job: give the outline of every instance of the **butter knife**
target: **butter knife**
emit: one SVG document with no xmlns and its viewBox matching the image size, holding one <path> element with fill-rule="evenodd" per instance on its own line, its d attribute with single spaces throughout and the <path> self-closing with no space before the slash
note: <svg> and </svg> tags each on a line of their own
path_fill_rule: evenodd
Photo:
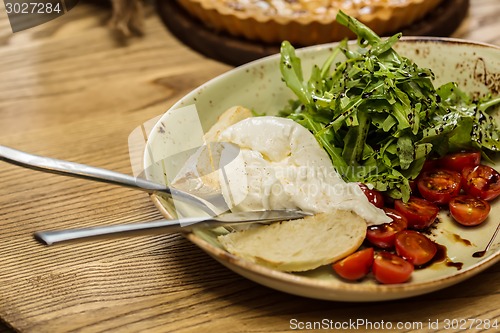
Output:
<svg viewBox="0 0 500 333">
<path fill-rule="evenodd" d="M 267 224 L 280 221 L 285 221 L 303 218 L 311 214 L 306 212 L 295 210 L 267 210 L 265 211 L 252 211 L 232 213 L 227 213 L 212 217 L 192 217 L 168 220 L 168 219 L 139 223 L 122 224 L 106 226 L 99 226 L 71 229 L 40 231 L 34 233 L 35 239 L 46 245 L 72 240 L 77 240 L 87 238 L 120 236 L 127 235 L 129 236 L 143 234 L 159 234 L 185 232 L 189 232 L 196 228 L 212 228 L 223 226 L 239 225 L 253 223 Z"/>
</svg>

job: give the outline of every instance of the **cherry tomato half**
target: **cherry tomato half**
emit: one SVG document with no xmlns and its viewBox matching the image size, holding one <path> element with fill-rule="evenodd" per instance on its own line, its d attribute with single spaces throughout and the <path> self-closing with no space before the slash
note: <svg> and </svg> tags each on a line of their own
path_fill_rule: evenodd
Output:
<svg viewBox="0 0 500 333">
<path fill-rule="evenodd" d="M 371 269 L 373 263 L 374 257 L 374 252 L 373 248 L 368 248 L 358 251 L 339 261 L 333 264 L 332 267 L 337 274 L 346 279 L 351 280 L 358 280 L 362 278 L 368 274 Z"/>
<path fill-rule="evenodd" d="M 370 203 L 374 205 L 379 208 L 383 208 L 384 206 L 384 198 L 382 194 L 382 193 L 375 189 L 369 189 L 368 186 L 362 183 L 358 183 L 358 184 L 368 199 Z"/>
<path fill-rule="evenodd" d="M 439 207 L 433 203 L 426 200 L 417 197 L 411 196 L 406 203 L 401 200 L 396 200 L 394 205 L 395 209 L 403 215 L 407 219 L 408 223 L 408 228 L 416 229 L 421 230 L 426 228 L 430 226 L 435 220 L 439 212 Z"/>
<path fill-rule="evenodd" d="M 461 195 L 452 199 L 449 204 L 449 209 L 452 216 L 457 222 L 465 226 L 474 226 L 482 223 L 487 217 L 490 211 L 490 205 L 487 201 L 467 195 Z"/>
<path fill-rule="evenodd" d="M 474 167 L 480 164 L 481 158 L 481 151 L 459 151 L 461 152 L 452 153 L 447 155 L 443 157 L 438 160 L 438 165 L 445 169 L 452 170 L 460 172 L 467 167 Z"/>
<path fill-rule="evenodd" d="M 417 181 L 415 180 L 409 180 L 409 184 L 411 192 L 413 195 L 416 192 L 417 188 Z"/>
<path fill-rule="evenodd" d="M 420 175 L 417 184 L 419 192 L 425 199 L 438 204 L 447 204 L 451 199 L 453 197 L 458 195 L 460 191 L 461 179 L 460 173 L 451 170 L 441 169 L 433 169 L 435 170 L 425 172 Z"/>
<path fill-rule="evenodd" d="M 420 172 L 421 173 L 428 171 L 434 170 L 434 169 L 438 168 L 438 159 L 436 158 L 429 158 L 425 160 L 425 161 Z"/>
<path fill-rule="evenodd" d="M 424 235 L 416 231 L 408 230 L 404 230 L 397 234 L 395 242 L 396 252 L 401 257 L 414 265 L 419 266 L 427 263 L 434 257 L 437 252 L 437 245 Z"/>
<path fill-rule="evenodd" d="M 393 284 L 406 282 L 410 279 L 411 275 L 414 270 L 414 265 L 398 256 L 389 252 L 381 251 L 375 255 L 374 261 L 372 269 L 375 279 L 381 283 L 388 284 Z"/>
<path fill-rule="evenodd" d="M 462 172 L 462 181 L 463 187 L 466 193 L 478 198 L 489 201 L 495 199 L 500 193 L 500 175 L 497 171 L 490 167 L 485 165 L 479 165 L 473 168 L 464 168 Z"/>
<path fill-rule="evenodd" d="M 367 230 L 366 239 L 372 244 L 380 248 L 388 249 L 393 247 L 396 235 L 400 231 L 406 229 L 408 225 L 408 222 L 406 218 L 396 210 L 389 208 L 383 208 L 387 216 L 391 217 L 393 221 L 391 222 L 378 225 L 369 226 Z"/>
</svg>

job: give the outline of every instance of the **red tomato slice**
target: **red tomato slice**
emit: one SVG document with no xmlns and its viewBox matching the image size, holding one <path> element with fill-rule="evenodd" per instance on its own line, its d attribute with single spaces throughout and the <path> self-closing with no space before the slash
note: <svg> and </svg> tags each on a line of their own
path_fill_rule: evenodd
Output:
<svg viewBox="0 0 500 333">
<path fill-rule="evenodd" d="M 459 151 L 461 152 L 452 153 L 447 155 L 443 157 L 438 160 L 438 165 L 445 169 L 452 170 L 460 172 L 467 167 L 474 167 L 480 164 L 481 158 L 481 151 Z"/>
<path fill-rule="evenodd" d="M 358 251 L 339 261 L 333 264 L 332 267 L 337 274 L 346 279 L 351 280 L 358 280 L 362 278 L 367 275 L 370 271 L 373 263 L 374 257 L 374 252 L 373 248 L 368 248 Z"/>
<path fill-rule="evenodd" d="M 417 181 L 415 180 L 409 180 L 409 184 L 411 192 L 413 195 L 416 192 L 417 188 Z"/>
<path fill-rule="evenodd" d="M 408 230 L 404 230 L 396 235 L 395 245 L 397 254 L 409 262 L 416 266 L 419 266 L 427 263 L 434 257 L 437 252 L 437 245 L 424 235 L 416 231 Z"/>
<path fill-rule="evenodd" d="M 490 211 L 490 205 L 487 201 L 467 195 L 462 195 L 454 198 L 450 201 L 449 205 L 449 209 L 452 216 L 457 222 L 463 225 L 468 226 L 474 226 L 482 223 L 487 217 Z"/>
<path fill-rule="evenodd" d="M 384 198 L 382 194 L 378 190 L 374 189 L 369 189 L 368 186 L 362 183 L 358 183 L 358 184 L 370 202 L 374 205 L 379 208 L 383 208 L 384 206 Z"/>
<path fill-rule="evenodd" d="M 425 199 L 438 204 L 448 204 L 451 198 L 458 195 L 460 191 L 461 179 L 460 173 L 451 170 L 441 169 L 433 169 L 435 170 L 425 172 L 420 175 L 417 184 L 419 192 Z"/>
<path fill-rule="evenodd" d="M 466 193 L 477 198 L 489 201 L 494 199 L 500 195 L 500 175 L 497 171 L 490 167 L 485 165 L 479 165 L 473 168 L 465 168 L 462 172 L 462 181 L 463 187 Z"/>
<path fill-rule="evenodd" d="M 389 208 L 384 208 L 386 215 L 392 218 L 392 222 L 379 225 L 375 225 L 368 227 L 367 231 L 366 238 L 370 243 L 380 248 L 388 249 L 393 247 L 396 235 L 400 231 L 406 229 L 408 225 L 408 222 L 406 218 L 396 210 Z"/>
<path fill-rule="evenodd" d="M 381 251 L 375 255 L 372 270 L 376 280 L 380 282 L 380 283 L 389 284 L 403 283 L 409 280 L 414 269 L 413 265 L 407 261 L 396 255 L 385 251 Z"/>
<path fill-rule="evenodd" d="M 439 207 L 433 203 L 426 200 L 417 197 L 411 196 L 406 203 L 401 200 L 396 200 L 394 205 L 395 209 L 403 215 L 407 219 L 408 223 L 408 228 L 416 229 L 421 230 L 426 228 L 430 226 L 435 220 L 439 212 Z"/>
<path fill-rule="evenodd" d="M 438 159 L 436 158 L 429 158 L 425 160 L 425 161 L 420 172 L 421 173 L 428 171 L 430 171 L 436 169 L 438 166 Z"/>
</svg>

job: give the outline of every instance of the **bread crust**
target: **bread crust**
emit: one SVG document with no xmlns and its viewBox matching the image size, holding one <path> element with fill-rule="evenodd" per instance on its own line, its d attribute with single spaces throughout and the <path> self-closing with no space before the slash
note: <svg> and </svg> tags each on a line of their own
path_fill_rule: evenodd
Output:
<svg viewBox="0 0 500 333">
<path fill-rule="evenodd" d="M 227 251 L 252 262 L 282 271 L 295 272 L 311 270 L 337 261 L 356 251 L 362 243 L 366 234 L 366 221 L 351 211 L 338 210 L 333 212 L 318 214 L 301 219 L 276 223 L 271 225 L 261 226 L 246 230 L 238 231 L 219 236 L 218 240 Z"/>
</svg>

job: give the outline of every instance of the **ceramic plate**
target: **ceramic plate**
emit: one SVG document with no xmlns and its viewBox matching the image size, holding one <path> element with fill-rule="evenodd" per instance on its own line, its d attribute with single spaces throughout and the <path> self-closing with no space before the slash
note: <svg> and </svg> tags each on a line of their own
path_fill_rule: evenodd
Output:
<svg viewBox="0 0 500 333">
<path fill-rule="evenodd" d="M 409 297 L 434 291 L 457 283 L 479 273 L 500 260 L 500 238 L 482 258 L 473 257 L 473 253 L 483 250 L 496 229 L 500 212 L 500 203 L 497 199 L 486 222 L 474 228 L 465 228 L 454 223 L 446 213 L 441 213 L 437 226 L 432 232 L 431 238 L 446 248 L 446 254 L 442 261 L 414 272 L 409 282 L 395 285 L 382 285 L 369 278 L 359 282 L 347 282 L 336 277 L 328 265 L 306 273 L 293 274 L 277 271 L 243 260 L 224 251 L 217 242 L 216 235 L 210 232 L 199 232 L 186 234 L 187 238 L 225 266 L 237 273 L 260 284 L 289 293 L 319 299 L 343 301 L 378 301 Z M 172 110 L 196 104 L 204 131 L 208 130 L 220 114 L 232 106 L 239 105 L 272 115 L 278 112 L 294 96 L 282 81 L 279 69 L 279 54 L 253 62 L 230 71 L 208 82 L 190 93 L 173 106 Z M 399 53 L 414 60 L 419 66 L 431 68 L 436 75 L 435 86 L 451 81 L 457 82 L 461 88 L 477 96 L 491 92 L 498 96 L 500 80 L 500 47 L 451 39 L 417 38 L 404 38 L 395 46 Z M 148 153 L 166 151 L 170 139 L 163 126 L 178 120 L 172 119 L 171 112 L 167 112 L 161 118 L 148 139 Z M 306 79 L 313 64 L 322 64 L 335 44 L 328 44 L 296 50 L 301 59 Z M 147 169 L 147 178 L 159 182 L 165 182 L 165 170 L 160 164 L 154 164 Z M 165 216 L 170 217 L 173 212 L 172 204 L 154 195 L 152 200 Z"/>
</svg>

